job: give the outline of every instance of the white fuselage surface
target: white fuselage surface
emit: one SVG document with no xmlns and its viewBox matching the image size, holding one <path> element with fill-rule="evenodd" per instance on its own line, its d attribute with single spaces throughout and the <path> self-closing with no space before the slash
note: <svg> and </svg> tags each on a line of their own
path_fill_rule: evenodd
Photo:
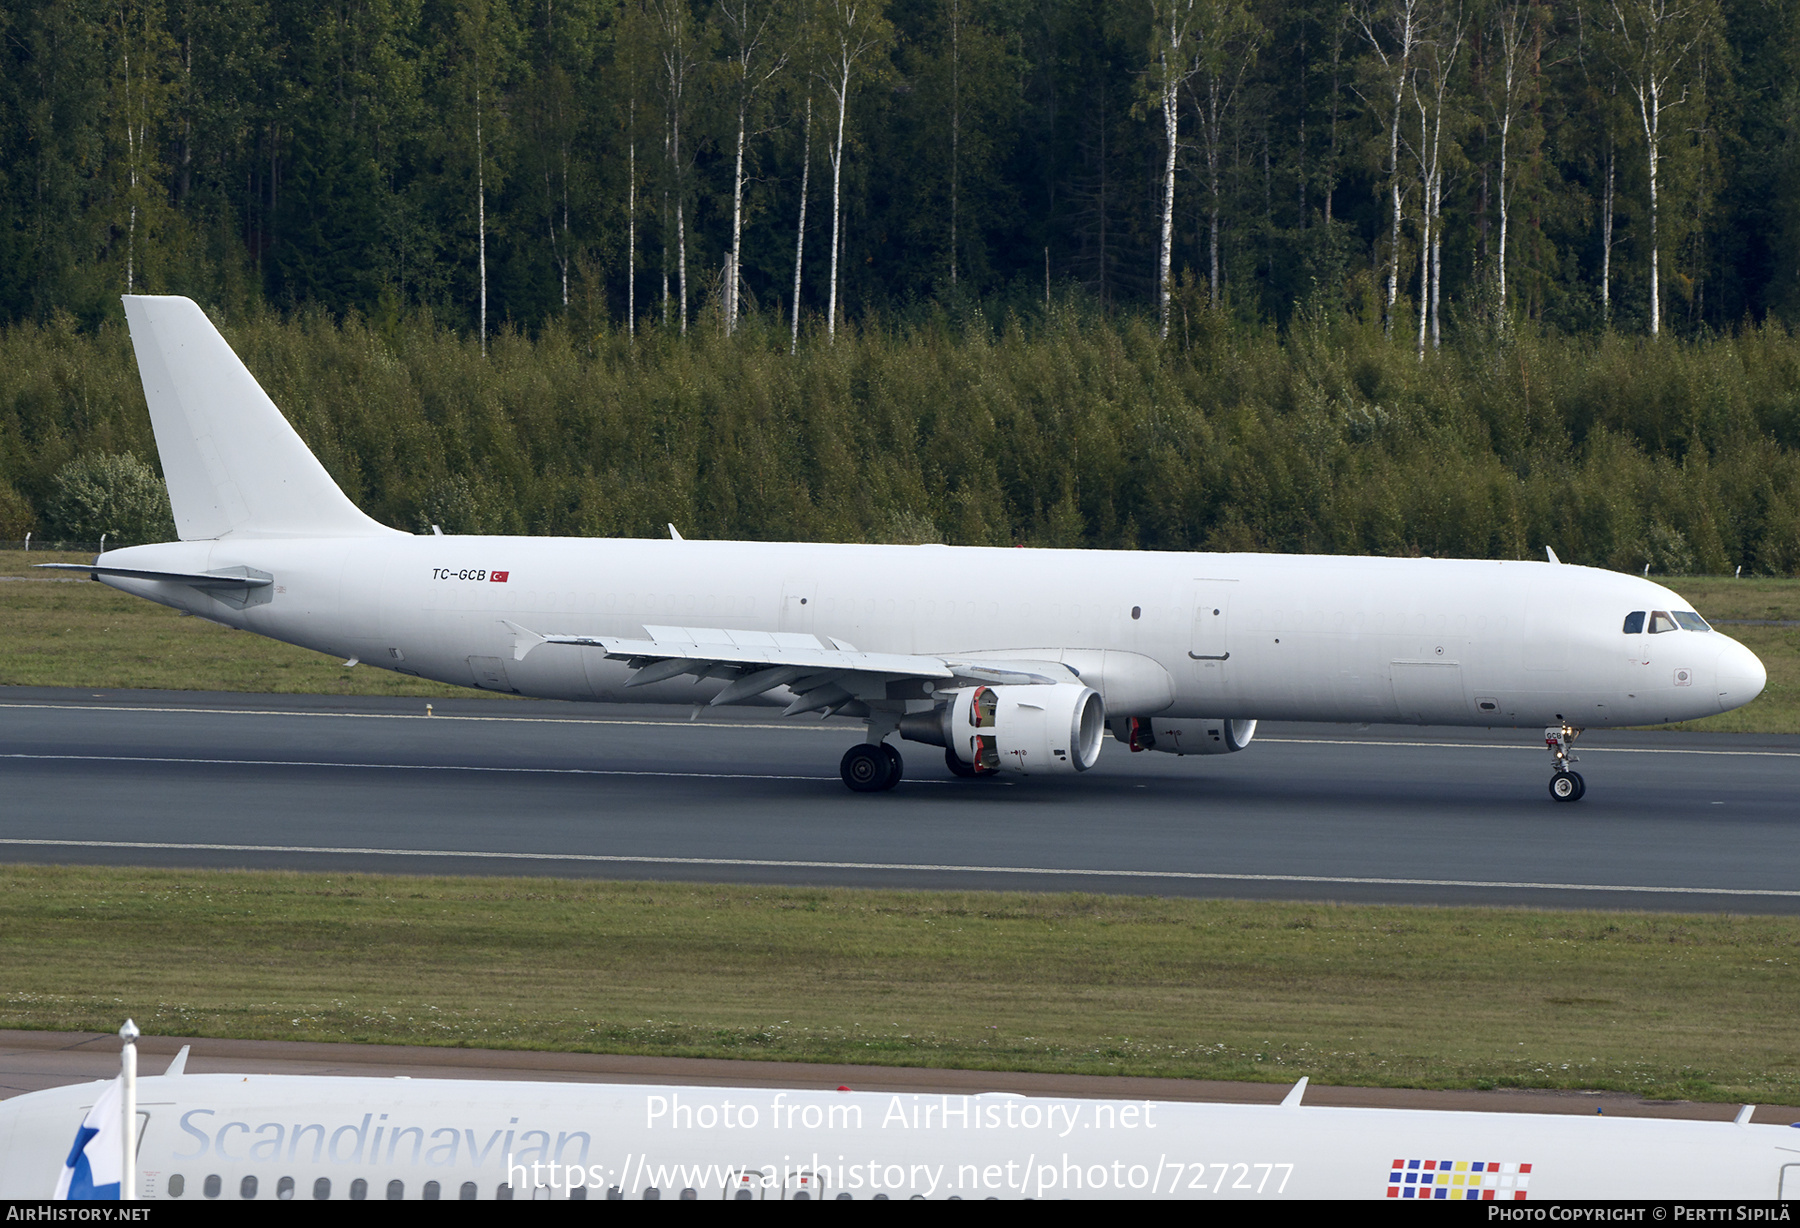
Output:
<svg viewBox="0 0 1800 1228">
<path fill-rule="evenodd" d="M 1577 1116 L 1037 1098 L 1006 1094 L 966 1095 L 214 1074 L 139 1079 L 138 1195 L 159 1200 L 606 1198 L 1020 1198 L 1771 1199 L 1800 1187 L 1800 1131 L 1778 1126 Z M 0 1104 L 0 1199 L 49 1197 L 77 1127 L 106 1084 L 92 1083 L 24 1095 Z"/>
<path fill-rule="evenodd" d="M 872 652 L 1069 661 L 1103 695 L 1109 715 L 1506 726 L 1647 724 L 1695 719 L 1742 705 L 1761 690 L 1765 672 L 1749 650 L 1717 631 L 1622 632 L 1627 614 L 1690 608 L 1675 592 L 1638 577 L 1563 564 L 1425 559 L 681 541 L 399 535 L 343 540 L 228 539 L 135 547 L 107 553 L 104 563 L 148 570 L 207 572 L 250 566 L 275 578 L 269 601 L 237 608 L 201 591 L 169 582 L 105 575 L 107 584 L 266 636 L 440 681 L 568 700 L 702 702 L 724 684 L 690 677 L 626 689 L 630 669 L 595 648 L 539 649 L 516 661 L 509 621 L 543 632 L 582 636 L 641 636 L 645 626 L 720 627 L 836 638 Z"/>
</svg>

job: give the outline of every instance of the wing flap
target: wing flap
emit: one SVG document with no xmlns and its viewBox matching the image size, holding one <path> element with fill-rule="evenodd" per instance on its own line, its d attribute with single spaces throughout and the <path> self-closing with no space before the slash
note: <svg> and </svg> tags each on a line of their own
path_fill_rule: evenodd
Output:
<svg viewBox="0 0 1800 1228">
<path fill-rule="evenodd" d="M 784 666 L 797 667 L 806 671 L 841 670 L 898 677 L 951 678 L 954 674 L 941 658 L 919 655 L 864 652 L 827 647 L 813 636 L 793 633 L 751 632 L 685 628 L 645 627 L 652 639 L 534 633 L 509 621 L 502 620 L 515 637 L 515 659 L 521 660 L 540 644 L 592 647 L 604 651 L 609 658 L 643 662 L 639 672 L 657 670 L 653 680 L 675 676 L 705 665 L 726 665 L 756 669 Z M 673 667 L 681 661 L 688 664 L 662 672 L 663 663 Z"/>
<path fill-rule="evenodd" d="M 882 698 L 889 682 L 914 679 L 958 685 L 971 684 L 1045 685 L 1079 680 L 1067 666 L 1055 661 L 966 660 L 934 655 L 866 652 L 835 638 L 827 642 L 808 634 L 713 628 L 645 625 L 647 639 L 534 632 L 508 620 L 500 620 L 514 636 L 514 658 L 521 661 L 541 644 L 595 648 L 611 659 L 625 661 L 634 674 L 625 685 L 633 688 L 692 674 L 696 682 L 709 678 L 726 679 L 728 684 L 710 701 L 711 705 L 745 702 L 785 685 L 794 696 L 783 715 L 822 710 L 834 711 L 855 700 Z"/>
</svg>

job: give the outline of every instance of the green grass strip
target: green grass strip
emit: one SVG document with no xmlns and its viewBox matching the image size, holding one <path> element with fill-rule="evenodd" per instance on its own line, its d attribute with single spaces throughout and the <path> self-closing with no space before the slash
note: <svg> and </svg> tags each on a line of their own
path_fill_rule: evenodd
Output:
<svg viewBox="0 0 1800 1228">
<path fill-rule="evenodd" d="M 1296 1078 L 1360 1086 L 1598 1088 L 1662 1097 L 1800 1103 L 1800 1058 L 1793 1020 L 1800 1015 L 1800 918 L 1401 907 L 979 892 L 924 892 L 584 881 L 0 866 L 0 1027 L 113 1031 L 127 1014 L 149 1033 L 1284 1081 Z"/>
</svg>

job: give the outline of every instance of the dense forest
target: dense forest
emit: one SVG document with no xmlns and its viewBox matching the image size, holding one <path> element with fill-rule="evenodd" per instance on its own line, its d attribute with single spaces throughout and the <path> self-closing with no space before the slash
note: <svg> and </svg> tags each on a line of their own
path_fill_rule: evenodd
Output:
<svg viewBox="0 0 1800 1228">
<path fill-rule="evenodd" d="M 1692 334 L 1800 310 L 1799 7 L 1786 0 L 319 0 L 10 0 L 0 18 L 0 320 L 44 319 L 61 307 L 88 324 L 116 311 L 119 291 L 184 292 L 234 311 L 251 300 L 381 316 L 422 304 L 461 329 L 534 328 L 559 316 L 684 328 L 706 308 L 833 323 L 960 293 L 1024 305 L 1078 286 L 1104 304 L 1159 308 L 1163 289 L 1188 276 L 1243 317 L 1281 320 L 1317 290 L 1349 305 L 1371 297 L 1400 334 L 1436 340 L 1456 313 L 1508 310 L 1567 329 Z"/>
<path fill-rule="evenodd" d="M 841 0 L 122 0 L 13 0 L 0 25 L 0 535 L 155 536 L 153 449 L 117 300 L 125 291 L 187 293 L 203 302 L 352 496 L 392 524 L 462 531 L 649 533 L 673 519 L 689 534 L 1526 556 L 1551 543 L 1564 558 L 1631 570 L 1796 572 L 1800 556 L 1800 7 L 1787 0 Z"/>
</svg>

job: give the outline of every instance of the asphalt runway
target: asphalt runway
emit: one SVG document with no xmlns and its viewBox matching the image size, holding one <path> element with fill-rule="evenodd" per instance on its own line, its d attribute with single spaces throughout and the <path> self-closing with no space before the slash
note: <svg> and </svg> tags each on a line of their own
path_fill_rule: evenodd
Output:
<svg viewBox="0 0 1800 1228">
<path fill-rule="evenodd" d="M 935 747 L 902 742 L 909 775 L 891 794 L 851 795 L 837 779 L 836 761 L 860 730 L 846 722 L 780 721 L 764 711 L 643 708 L 481 699 L 425 701 L 0 687 L 0 859 L 20 862 L 499 874 L 830 885 L 1087 891 L 1252 898 L 1780 913 L 1800 912 L 1800 737 L 1591 732 L 1576 745 L 1589 793 L 1578 805 L 1557 805 L 1547 795 L 1548 757 L 1534 731 L 1264 725 L 1246 752 L 1216 758 L 1137 754 L 1110 740 L 1094 771 L 1058 779 L 953 780 Z"/>
</svg>

